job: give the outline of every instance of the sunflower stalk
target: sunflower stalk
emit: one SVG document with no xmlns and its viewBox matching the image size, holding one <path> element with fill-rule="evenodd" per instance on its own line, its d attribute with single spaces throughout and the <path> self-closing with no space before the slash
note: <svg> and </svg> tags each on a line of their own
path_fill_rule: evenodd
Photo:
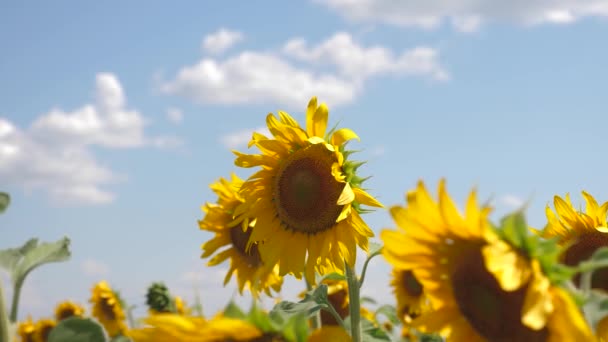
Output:
<svg viewBox="0 0 608 342">
<path fill-rule="evenodd" d="M 352 342 L 361 342 L 361 330 L 360 307 L 360 303 L 359 282 L 356 276 L 355 270 L 351 268 L 349 264 L 345 261 L 345 266 L 347 282 L 348 286 L 349 306 L 350 318 L 351 332 Z"/>
<path fill-rule="evenodd" d="M 361 275 L 359 282 L 359 287 L 360 289 L 363 285 L 368 265 L 372 258 L 381 254 L 382 252 L 382 246 L 371 253 L 369 254 L 364 263 Z"/>
<path fill-rule="evenodd" d="M 24 278 L 19 278 L 15 283 L 13 289 L 14 287 L 12 302 L 11 306 L 10 319 L 11 322 L 14 323 L 17 321 L 19 300 Z"/>
<path fill-rule="evenodd" d="M 320 314 L 318 310 L 310 319 L 310 323 L 313 329 L 317 329 L 322 327 L 321 326 Z M 309 280 L 305 277 L 307 290 L 308 292 L 312 291 L 312 285 Z M 330 305 L 331 309 L 335 312 L 331 306 L 331 303 Z M 333 316 L 333 312 L 329 311 L 331 312 Z"/>
<path fill-rule="evenodd" d="M 6 305 L 4 301 L 4 294 L 2 281 L 0 281 L 0 341 L 9 341 L 10 339 L 9 327 L 9 323 L 6 311 Z"/>
</svg>

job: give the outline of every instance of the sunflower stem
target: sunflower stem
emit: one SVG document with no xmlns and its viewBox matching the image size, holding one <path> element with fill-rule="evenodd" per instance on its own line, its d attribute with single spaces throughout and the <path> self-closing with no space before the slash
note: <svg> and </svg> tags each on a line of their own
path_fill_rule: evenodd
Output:
<svg viewBox="0 0 608 342">
<path fill-rule="evenodd" d="M 590 294 L 592 283 L 592 279 L 593 271 L 588 271 L 581 274 L 580 282 L 581 286 L 581 290 L 582 290 L 585 296 L 587 296 Z"/>
<path fill-rule="evenodd" d="M 366 259 L 364 263 L 361 275 L 359 282 L 359 288 L 361 288 L 363 284 L 365 278 L 368 265 L 372 258 L 382 253 L 382 251 L 381 249 L 369 255 Z"/>
<path fill-rule="evenodd" d="M 351 268 L 349 264 L 345 261 L 345 266 L 347 282 L 348 286 L 349 304 L 351 331 L 352 342 L 361 342 L 361 334 L 360 311 L 359 282 L 356 276 L 355 270 Z"/>
<path fill-rule="evenodd" d="M 14 324 L 17 320 L 18 312 L 18 307 L 20 294 L 23 283 L 24 278 L 18 278 L 14 285 L 14 289 L 11 307 L 10 317 L 10 321 Z"/>
<path fill-rule="evenodd" d="M 6 309 L 6 304 L 4 300 L 4 294 L 2 280 L 0 280 L 0 341 L 10 341 L 9 324 Z"/>
<path fill-rule="evenodd" d="M 320 312 L 318 311 L 316 312 L 315 312 L 314 316 L 310 318 L 310 323 L 313 330 L 315 330 L 321 328 Z M 305 277 L 307 290 L 309 292 L 313 289 L 312 285 L 309 280 Z"/>
</svg>

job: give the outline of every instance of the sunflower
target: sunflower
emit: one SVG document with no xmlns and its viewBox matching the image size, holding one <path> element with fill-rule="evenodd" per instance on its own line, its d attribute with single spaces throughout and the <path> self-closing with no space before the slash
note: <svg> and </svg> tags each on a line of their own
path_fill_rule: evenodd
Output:
<svg viewBox="0 0 608 342">
<path fill-rule="evenodd" d="M 310 336 L 308 337 L 307 342 L 324 342 L 328 341 L 337 342 L 351 342 L 352 340 L 350 336 L 342 327 L 336 326 L 322 326 L 321 328 L 316 330 L 312 332 Z"/>
<path fill-rule="evenodd" d="M 125 322 L 126 317 L 120 300 L 117 295 L 105 281 L 98 282 L 92 290 L 92 296 L 89 301 L 93 304 L 92 311 L 92 316 L 96 318 L 101 324 L 111 338 L 119 335 L 124 335 L 127 329 Z"/>
<path fill-rule="evenodd" d="M 392 273 L 391 286 L 396 297 L 397 307 L 397 315 L 404 324 L 409 324 L 413 318 L 417 317 L 421 313 L 428 308 L 428 303 L 422 286 L 416 278 L 412 270 L 393 268 Z"/>
<path fill-rule="evenodd" d="M 208 262 L 209 266 L 217 265 L 230 258 L 230 267 L 224 280 L 224 286 L 228 283 L 235 272 L 239 291 L 241 295 L 246 285 L 254 295 L 263 290 L 270 297 L 272 289 L 276 292 L 280 291 L 283 279 L 278 274 L 278 268 L 271 264 L 264 263 L 258 251 L 258 245 L 253 245 L 247 250 L 247 245 L 255 220 L 248 221 L 244 227 L 231 225 L 236 207 L 244 202 L 238 192 L 244 182 L 233 173 L 230 181 L 223 178 L 209 186 L 218 196 L 217 203 L 208 203 L 201 209 L 206 213 L 204 219 L 199 222 L 200 229 L 215 233 L 214 237 L 202 246 L 203 251 L 202 258 L 208 258 L 220 248 L 230 246 L 218 253 Z"/>
<path fill-rule="evenodd" d="M 60 303 L 56 306 L 55 313 L 55 320 L 60 321 L 66 319 L 73 316 L 83 317 L 84 313 L 84 308 L 81 306 L 71 301 L 65 301 Z"/>
<path fill-rule="evenodd" d="M 478 208 L 475 191 L 469 196 L 464 217 L 459 213 L 445 189 L 445 181 L 439 183 L 439 202 L 435 203 L 421 181 L 415 191 L 407 194 L 407 207 L 391 207 L 391 214 L 399 227 L 397 231 L 384 230 L 381 235 L 385 243 L 384 256 L 396 268 L 413 270 L 414 275 L 428 296 L 432 309 L 423 313 L 411 323 L 422 332 L 438 332 L 450 341 L 586 341 L 592 339 L 590 331 L 572 299 L 564 290 L 552 284 L 543 272 L 537 260 L 528 258 L 499 237 L 488 221 L 489 207 Z"/>
<path fill-rule="evenodd" d="M 173 314 L 160 314 L 150 316 L 143 321 L 146 327 L 129 331 L 128 336 L 135 342 L 162 342 L 166 341 L 183 342 L 223 342 L 227 341 L 236 342 L 280 342 L 285 340 L 277 334 L 263 332 L 255 326 L 246 321 L 218 316 L 211 320 L 207 320 L 197 317 L 191 317 Z"/>
<path fill-rule="evenodd" d="M 543 237 L 558 237 L 558 243 L 566 247 L 566 249 L 562 256 L 565 264 L 575 266 L 582 261 L 589 259 L 595 251 L 601 247 L 608 246 L 608 225 L 606 220 L 608 208 L 608 201 L 599 206 L 596 200 L 584 190 L 582 194 L 586 202 L 586 212 L 577 211 L 572 204 L 569 195 L 565 195 L 565 200 L 557 196 L 554 197 L 555 214 L 548 205 L 545 210 L 548 221 L 543 232 Z M 592 276 L 592 288 L 608 291 L 608 268 L 604 268 L 594 272 Z M 580 277 L 576 276 L 574 281 L 578 283 Z"/>
<path fill-rule="evenodd" d="M 35 326 L 35 332 L 33 338 L 33 342 L 46 342 L 52 330 L 57 324 L 56 320 L 48 319 L 40 319 Z"/>
<path fill-rule="evenodd" d="M 306 129 L 302 128 L 289 114 L 279 111 L 278 118 L 272 113 L 267 115 L 266 122 L 273 138 L 255 132 L 248 146 L 255 145 L 262 153 L 249 155 L 234 151 L 237 157 L 234 163 L 240 167 L 262 167 L 243 184 L 239 193 L 244 197 L 244 202 L 236 211 L 239 220 L 246 224 L 247 220 L 252 217 L 256 219 L 256 225 L 250 236 L 248 246 L 258 243 L 258 249 L 263 260 L 270 264 L 279 264 L 279 275 L 290 273 L 300 279 L 304 270 L 308 280 L 314 282 L 315 270 L 322 275 L 331 271 L 344 271 L 344 262 L 354 268 L 357 245 L 367 251 L 369 237 L 375 235 L 360 216 L 361 205 L 381 207 L 380 203 L 361 188 L 362 179 L 355 175 L 356 168 L 362 164 L 345 160 L 350 153 L 344 149 L 347 141 L 359 138 L 352 130 L 344 128 L 327 132 L 328 108 L 324 103 L 317 107 L 317 99 L 313 97 L 309 102 L 306 114 Z"/>
<path fill-rule="evenodd" d="M 18 327 L 17 332 L 20 338 L 20 342 L 34 342 L 34 336 L 36 329 L 36 327 L 31 318 L 32 317 L 28 317 L 25 321 L 19 323 Z"/>
</svg>

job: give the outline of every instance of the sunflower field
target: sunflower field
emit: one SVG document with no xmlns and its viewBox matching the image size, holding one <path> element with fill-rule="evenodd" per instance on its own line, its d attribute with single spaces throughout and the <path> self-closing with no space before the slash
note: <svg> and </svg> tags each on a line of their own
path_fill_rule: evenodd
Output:
<svg viewBox="0 0 608 342">
<path fill-rule="evenodd" d="M 146 291 L 147 316 L 133 317 L 132 307 L 105 280 L 91 285 L 89 303 L 61 302 L 49 319 L 18 321 L 19 300 L 24 283 L 31 271 L 47 263 L 60 262 L 70 259 L 70 240 L 66 238 L 51 243 L 31 239 L 21 246 L 0 251 L 0 266 L 10 274 L 12 299 L 0 285 L 0 341 L 40 342 L 157 341 L 212 342 L 432 341 L 608 341 L 608 202 L 601 204 L 590 194 L 582 190 L 585 208 L 573 203 L 568 195 L 554 197 L 553 206 L 547 206 L 545 227 L 529 227 L 524 214 L 525 206 L 494 223 L 488 218 L 493 209 L 473 190 L 459 206 L 448 192 L 445 179 L 433 185 L 420 180 L 414 189 L 395 189 L 406 194 L 403 203 L 381 203 L 367 186 L 369 175 L 360 174 L 356 151 L 348 148 L 349 141 L 361 139 L 353 130 L 330 125 L 328 106 L 312 98 L 306 107 L 304 125 L 286 112 L 267 114 L 266 123 L 270 136 L 254 133 L 248 145 L 249 152 L 233 151 L 235 167 L 250 169 L 250 176 L 243 180 L 235 174 L 221 176 L 209 187 L 218 199 L 203 205 L 198 228 L 213 235 L 201 244 L 202 256 L 208 267 L 229 263 L 223 284 L 236 283 L 240 294 L 250 293 L 254 300 L 249 309 L 243 309 L 230 300 L 222 311 L 210 316 L 203 315 L 201 303 L 187 303 L 161 282 L 151 284 Z M 383 258 L 392 266 L 391 281 L 375 291 L 393 292 L 395 305 L 372 306 L 374 300 L 360 295 L 369 269 L 376 258 Z M 388 210 L 395 224 L 375 237 L 364 216 L 371 210 Z M 282 298 L 281 289 L 286 276 L 300 280 L 303 291 L 298 298 Z M 0 193 L 0 213 L 10 209 L 10 194 Z M 263 298 L 276 298 L 274 307 L 267 311 L 257 302 Z M 367 253 L 362 267 L 356 268 L 357 251 Z"/>
</svg>

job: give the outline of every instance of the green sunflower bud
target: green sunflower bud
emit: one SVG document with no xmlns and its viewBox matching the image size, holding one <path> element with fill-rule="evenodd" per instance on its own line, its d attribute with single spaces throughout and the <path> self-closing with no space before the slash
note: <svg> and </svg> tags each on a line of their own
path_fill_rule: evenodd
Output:
<svg viewBox="0 0 608 342">
<path fill-rule="evenodd" d="M 175 312 L 175 307 L 174 302 L 170 293 L 167 287 L 161 282 L 157 283 L 153 283 L 148 289 L 146 296 L 147 300 L 146 303 L 150 309 L 159 312 Z"/>
</svg>

